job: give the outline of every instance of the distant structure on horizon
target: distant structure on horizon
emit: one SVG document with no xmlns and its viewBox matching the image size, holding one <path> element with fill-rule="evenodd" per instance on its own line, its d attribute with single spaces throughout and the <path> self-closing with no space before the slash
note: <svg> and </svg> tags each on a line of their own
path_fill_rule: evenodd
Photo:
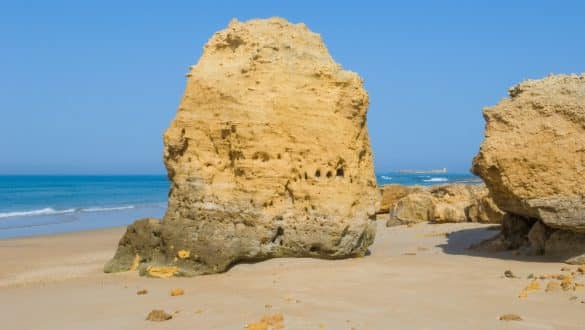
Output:
<svg viewBox="0 0 585 330">
<path fill-rule="evenodd" d="M 408 170 L 410 169 L 404 170 L 399 170 L 399 173 L 406 174 L 431 174 L 448 173 L 448 172 L 447 168 L 442 168 L 442 169 L 422 170 Z"/>
</svg>

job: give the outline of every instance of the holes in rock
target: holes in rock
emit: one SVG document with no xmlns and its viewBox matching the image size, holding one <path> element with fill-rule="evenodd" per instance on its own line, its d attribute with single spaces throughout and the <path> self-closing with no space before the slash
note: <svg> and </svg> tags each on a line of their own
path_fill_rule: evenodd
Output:
<svg viewBox="0 0 585 330">
<path fill-rule="evenodd" d="M 224 139 L 225 139 L 232 133 L 230 129 L 221 129 L 221 138 Z"/>
<path fill-rule="evenodd" d="M 326 174 L 327 178 L 331 178 L 332 176 L 332 172 L 330 171 L 329 170 Z"/>
<path fill-rule="evenodd" d="M 344 177 L 344 169 L 342 168 L 338 168 L 336 171 L 336 176 L 339 177 Z"/>
<path fill-rule="evenodd" d="M 232 162 L 236 160 L 243 159 L 245 159 L 244 154 L 239 150 L 231 150 L 229 153 L 229 157 Z"/>
<path fill-rule="evenodd" d="M 316 170 L 315 175 L 315 177 L 319 178 L 321 176 L 321 172 L 318 168 L 318 170 Z"/>
<path fill-rule="evenodd" d="M 277 159 L 281 159 L 282 157 L 280 153 L 277 154 Z"/>
<path fill-rule="evenodd" d="M 275 234 L 271 240 L 272 243 L 274 243 L 280 238 L 279 244 L 282 245 L 283 237 L 284 233 L 284 229 L 283 228 L 279 226 L 277 229 Z"/>
<path fill-rule="evenodd" d="M 255 152 L 252 157 L 253 160 L 261 160 L 262 162 L 266 162 L 270 160 L 270 156 L 268 153 L 261 151 L 257 151 L 259 152 Z"/>
<path fill-rule="evenodd" d="M 308 177 L 307 172 L 304 172 L 304 179 L 307 180 L 308 180 Z"/>
<path fill-rule="evenodd" d="M 245 172 L 243 169 L 239 168 L 235 168 L 234 171 L 235 176 L 242 176 L 246 173 Z"/>
<path fill-rule="evenodd" d="M 310 248 L 310 252 L 319 252 L 321 250 L 321 246 L 317 244 L 312 244 Z"/>
</svg>

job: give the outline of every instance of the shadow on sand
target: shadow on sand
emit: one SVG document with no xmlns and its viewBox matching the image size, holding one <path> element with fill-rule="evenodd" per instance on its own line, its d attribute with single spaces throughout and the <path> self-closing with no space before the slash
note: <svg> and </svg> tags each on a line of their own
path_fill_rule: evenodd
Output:
<svg viewBox="0 0 585 330">
<path fill-rule="evenodd" d="M 470 248 L 471 246 L 493 237 L 499 234 L 499 225 L 489 227 L 465 229 L 452 232 L 448 235 L 447 244 L 441 244 L 436 246 L 442 249 L 444 253 L 454 255 L 464 255 L 477 257 L 492 258 L 506 260 L 510 260 L 532 262 L 562 262 L 562 260 L 558 260 L 542 256 L 531 256 L 525 255 L 516 251 L 505 251 L 499 252 L 485 251 Z"/>
</svg>

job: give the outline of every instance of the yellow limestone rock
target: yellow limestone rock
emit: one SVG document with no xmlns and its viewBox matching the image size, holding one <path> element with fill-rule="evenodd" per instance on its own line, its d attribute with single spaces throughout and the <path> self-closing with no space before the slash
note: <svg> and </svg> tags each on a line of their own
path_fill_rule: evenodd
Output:
<svg viewBox="0 0 585 330">
<path fill-rule="evenodd" d="M 163 310 L 152 310 L 147 316 L 146 320 L 158 322 L 165 321 L 172 319 L 172 315 L 171 315 L 167 313 Z"/>
<path fill-rule="evenodd" d="M 178 267 L 168 266 L 170 267 L 164 267 L 148 266 L 146 270 L 146 272 L 149 276 L 159 278 L 168 278 L 173 276 L 177 274 L 179 271 Z"/>
<path fill-rule="evenodd" d="M 137 236 L 134 232 L 137 224 L 131 225 L 113 260 L 106 267 L 106 272 L 126 269 L 125 255 L 139 250 L 144 266 L 149 264 L 178 266 L 181 276 L 222 272 L 238 261 L 257 260 L 275 257 L 313 257 L 330 259 L 363 256 L 375 236 L 375 217 L 378 201 L 366 116 L 369 100 L 361 79 L 356 73 L 344 70 L 331 57 L 319 35 L 310 31 L 304 24 L 291 24 L 280 17 L 239 22 L 234 19 L 226 29 L 214 34 L 206 45 L 198 62 L 189 72 L 187 86 L 175 117 L 164 135 L 164 161 L 172 182 L 166 215 L 160 224 L 138 224 L 152 227 L 153 234 Z M 183 249 L 194 257 L 182 258 L 177 253 Z"/>
<path fill-rule="evenodd" d="M 503 321 L 521 321 L 523 320 L 519 315 L 515 314 L 505 314 L 501 316 L 500 317 L 499 319 Z"/>
<path fill-rule="evenodd" d="M 284 318 L 282 314 L 278 313 L 278 314 L 269 315 L 265 315 L 260 321 L 251 323 L 245 326 L 247 330 L 280 330 L 284 329 Z"/>
<path fill-rule="evenodd" d="M 527 298 L 529 293 L 535 292 L 539 290 L 540 290 L 540 285 L 538 281 L 537 280 L 533 280 L 521 291 L 518 297 L 521 298 Z"/>
<path fill-rule="evenodd" d="M 575 264 L 585 262 L 585 174 L 585 89 L 585 74 L 577 75 L 552 75 L 540 80 L 527 80 L 509 89 L 509 98 L 502 99 L 496 106 L 484 109 L 486 125 L 485 138 L 473 162 L 472 171 L 483 179 L 494 201 L 499 208 L 511 215 L 512 223 L 503 226 L 502 236 L 511 248 L 518 248 L 518 242 L 523 243 L 530 229 L 530 249 L 523 249 L 532 253 L 543 254 Z M 508 227 L 522 230 L 506 231 Z"/>
<path fill-rule="evenodd" d="M 190 254 L 190 251 L 185 250 L 181 250 L 179 251 L 178 251 L 177 255 L 180 259 L 184 259 L 189 258 Z"/>
<path fill-rule="evenodd" d="M 170 295 L 173 296 L 179 296 L 184 295 L 184 289 L 180 288 L 174 288 L 170 291 Z"/>
<path fill-rule="evenodd" d="M 551 280 L 547 285 L 545 292 L 556 292 L 561 291 L 561 283 L 558 281 Z"/>
</svg>

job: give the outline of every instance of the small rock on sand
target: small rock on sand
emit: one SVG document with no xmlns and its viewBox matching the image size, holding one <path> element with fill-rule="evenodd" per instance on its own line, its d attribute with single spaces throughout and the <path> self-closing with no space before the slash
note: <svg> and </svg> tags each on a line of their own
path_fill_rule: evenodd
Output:
<svg viewBox="0 0 585 330">
<path fill-rule="evenodd" d="M 272 315 L 267 315 L 263 316 L 261 320 L 253 323 L 249 323 L 246 327 L 247 330 L 270 330 L 268 329 L 276 330 L 280 330 L 284 329 L 284 318 L 282 314 L 274 314 Z"/>
<path fill-rule="evenodd" d="M 144 289 L 140 290 L 135 293 L 138 295 L 146 295 L 148 292 L 148 290 Z"/>
<path fill-rule="evenodd" d="M 557 292 L 561 291 L 561 286 L 560 282 L 556 281 L 550 281 L 547 285 L 545 292 Z"/>
<path fill-rule="evenodd" d="M 169 314 L 162 310 L 152 310 L 148 315 L 146 319 L 146 320 L 159 322 L 162 321 L 166 321 L 172 319 L 172 315 Z"/>
<path fill-rule="evenodd" d="M 500 317 L 499 319 L 503 321 L 521 321 L 523 320 L 519 315 L 515 314 L 505 314 L 501 316 Z"/>
<path fill-rule="evenodd" d="M 504 272 L 504 276 L 507 278 L 516 278 L 516 277 L 511 270 L 507 270 Z"/>
<path fill-rule="evenodd" d="M 170 291 L 170 295 L 173 296 L 179 296 L 184 295 L 184 290 L 181 288 L 174 288 Z"/>
</svg>

